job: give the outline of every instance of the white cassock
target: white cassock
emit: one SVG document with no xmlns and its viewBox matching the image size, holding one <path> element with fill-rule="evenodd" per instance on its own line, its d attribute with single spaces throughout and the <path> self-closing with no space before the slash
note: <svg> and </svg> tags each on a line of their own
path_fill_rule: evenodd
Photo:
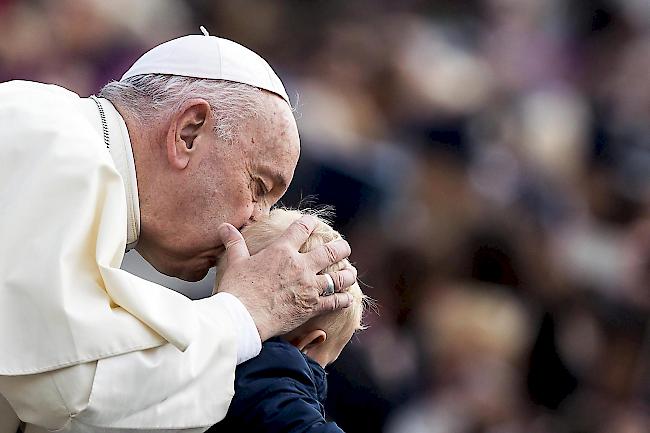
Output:
<svg viewBox="0 0 650 433">
<path fill-rule="evenodd" d="M 232 396 L 235 365 L 260 353 L 261 343 L 253 319 L 238 299 L 224 292 L 195 302 L 169 289 L 137 277 L 120 269 L 126 245 L 136 242 L 139 231 L 139 212 L 135 168 L 126 123 L 109 101 L 101 100 L 107 120 L 111 150 L 105 148 L 99 111 L 95 102 L 56 86 L 20 81 L 0 84 L 0 433 L 16 426 L 16 415 L 27 424 L 27 432 L 51 430 L 70 432 L 158 432 L 176 431 L 201 432 L 224 417 Z"/>
</svg>

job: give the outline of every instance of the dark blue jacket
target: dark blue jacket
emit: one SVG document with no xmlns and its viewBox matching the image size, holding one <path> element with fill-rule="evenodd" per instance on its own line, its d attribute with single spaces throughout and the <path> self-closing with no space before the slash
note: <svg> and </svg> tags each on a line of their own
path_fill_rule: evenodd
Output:
<svg viewBox="0 0 650 433">
<path fill-rule="evenodd" d="M 225 419 L 209 429 L 210 433 L 253 433 L 257 432 L 282 433 L 344 433 L 334 422 L 326 422 L 322 402 L 325 398 L 327 389 L 325 372 L 321 366 L 303 354 L 291 344 L 277 337 L 264 343 L 260 355 L 238 366 L 235 377 L 235 394 Z"/>
</svg>

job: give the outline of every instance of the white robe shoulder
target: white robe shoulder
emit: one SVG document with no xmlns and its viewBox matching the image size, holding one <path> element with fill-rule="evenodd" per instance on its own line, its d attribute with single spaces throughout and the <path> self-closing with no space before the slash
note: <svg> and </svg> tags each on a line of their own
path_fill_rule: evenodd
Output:
<svg viewBox="0 0 650 433">
<path fill-rule="evenodd" d="M 88 113 L 89 101 L 57 86 L 18 81 L 0 84 L 0 295 L 0 393 L 23 421 L 48 428 L 71 432 L 140 431 L 173 431 L 206 427 L 224 417 L 233 392 L 235 364 L 256 355 L 261 347 L 252 318 L 236 298 L 225 293 L 197 301 L 120 270 L 127 238 L 127 207 L 124 183 L 104 143 L 98 113 Z M 257 342 L 242 352 L 241 336 L 254 334 Z"/>
</svg>

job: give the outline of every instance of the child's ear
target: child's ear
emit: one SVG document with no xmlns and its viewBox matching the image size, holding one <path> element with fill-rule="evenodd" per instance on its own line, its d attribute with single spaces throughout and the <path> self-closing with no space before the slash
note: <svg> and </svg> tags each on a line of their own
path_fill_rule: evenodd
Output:
<svg viewBox="0 0 650 433">
<path fill-rule="evenodd" d="M 291 343 L 295 346 L 301 351 L 307 350 L 311 348 L 315 347 L 321 344 L 326 341 L 327 335 L 325 331 L 321 329 L 316 329 L 304 334 L 296 337 L 292 339 Z"/>
</svg>

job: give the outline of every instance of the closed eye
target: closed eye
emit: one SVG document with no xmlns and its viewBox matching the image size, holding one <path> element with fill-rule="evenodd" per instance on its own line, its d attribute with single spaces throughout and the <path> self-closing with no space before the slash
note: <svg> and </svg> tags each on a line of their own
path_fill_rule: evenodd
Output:
<svg viewBox="0 0 650 433">
<path fill-rule="evenodd" d="M 258 178 L 258 179 L 255 180 L 255 200 L 253 201 L 258 201 L 262 198 L 267 195 L 269 191 L 267 187 L 262 180 Z"/>
</svg>

